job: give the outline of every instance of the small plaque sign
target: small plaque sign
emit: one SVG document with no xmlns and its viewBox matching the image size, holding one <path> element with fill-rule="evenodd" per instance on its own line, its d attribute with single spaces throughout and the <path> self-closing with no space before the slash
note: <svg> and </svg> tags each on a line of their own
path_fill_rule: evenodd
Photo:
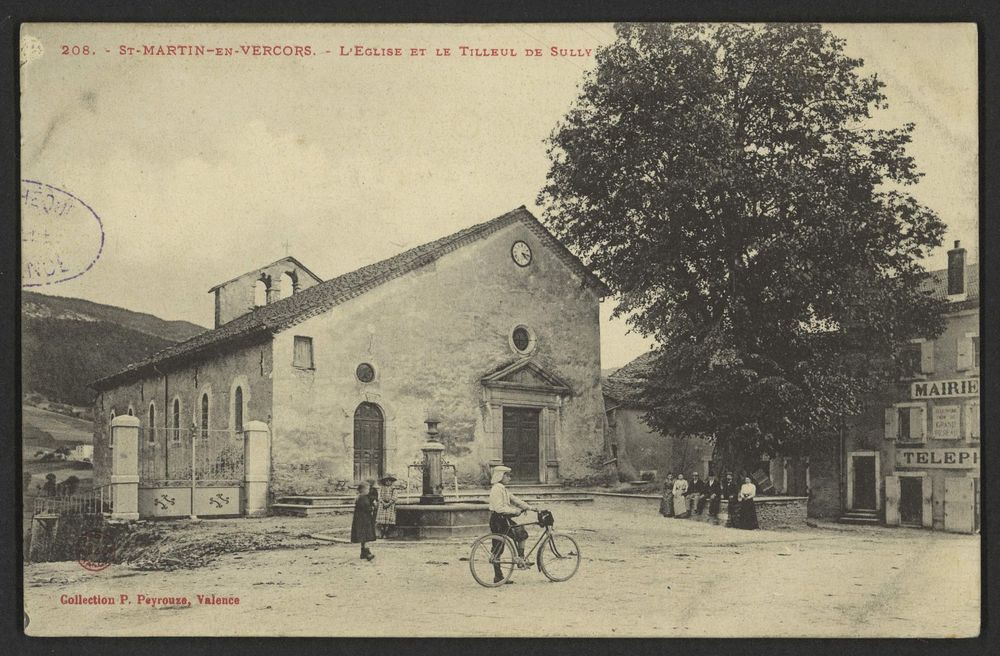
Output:
<svg viewBox="0 0 1000 656">
<path fill-rule="evenodd" d="M 933 409 L 932 437 L 938 439 L 960 439 L 960 406 L 956 405 L 935 405 Z"/>
</svg>

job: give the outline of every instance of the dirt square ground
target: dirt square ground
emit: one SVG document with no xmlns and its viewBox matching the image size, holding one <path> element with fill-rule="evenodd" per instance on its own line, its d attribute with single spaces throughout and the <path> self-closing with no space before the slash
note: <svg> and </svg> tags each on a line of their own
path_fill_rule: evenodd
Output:
<svg viewBox="0 0 1000 656">
<path fill-rule="evenodd" d="M 621 510 L 600 499 L 587 506 L 552 505 L 557 529 L 574 535 L 584 558 L 577 576 L 565 583 L 551 583 L 535 570 L 514 573 L 515 584 L 493 589 L 479 587 L 470 576 L 467 560 L 471 539 L 430 542 L 377 542 L 374 562 L 361 562 L 356 545 L 299 539 L 293 548 L 224 555 L 203 568 L 171 571 L 137 571 L 124 564 L 91 573 L 75 562 L 30 564 L 25 567 L 25 606 L 29 635 L 179 636 L 183 635 L 244 636 L 644 636 L 666 637 L 799 636 L 828 637 L 961 637 L 978 635 L 980 612 L 980 537 L 910 529 L 860 528 L 829 525 L 798 530 L 742 531 L 697 522 L 662 518 L 652 509 Z M 278 518 L 202 523 L 210 531 L 261 530 L 346 535 L 350 517 Z M 129 596 L 129 603 L 109 605 L 64 603 L 75 595 Z M 195 595 L 239 598 L 239 605 L 200 604 Z M 138 597 L 185 597 L 190 603 L 141 604 Z"/>
</svg>

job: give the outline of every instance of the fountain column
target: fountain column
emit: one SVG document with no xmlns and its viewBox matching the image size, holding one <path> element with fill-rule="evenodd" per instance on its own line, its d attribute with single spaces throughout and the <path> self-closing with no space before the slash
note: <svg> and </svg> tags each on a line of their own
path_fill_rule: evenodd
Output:
<svg viewBox="0 0 1000 656">
<path fill-rule="evenodd" d="M 427 442 L 421 447 L 424 457 L 422 483 L 422 492 L 419 503 L 424 505 L 433 504 L 444 504 L 445 500 L 442 494 L 443 485 L 442 457 L 445 446 L 435 438 L 438 433 L 436 420 L 429 419 L 426 421 L 428 438 Z"/>
</svg>

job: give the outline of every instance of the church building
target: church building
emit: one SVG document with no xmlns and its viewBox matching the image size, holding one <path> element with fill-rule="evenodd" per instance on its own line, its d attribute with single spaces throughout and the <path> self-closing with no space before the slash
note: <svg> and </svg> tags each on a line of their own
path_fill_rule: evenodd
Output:
<svg viewBox="0 0 1000 656">
<path fill-rule="evenodd" d="M 142 488 L 157 489 L 197 477 L 239 480 L 240 471 L 222 471 L 240 460 L 239 436 L 249 421 L 265 422 L 270 432 L 270 495 L 323 494 L 391 472 L 404 481 L 408 466 L 420 460 L 429 422 L 436 422 L 446 461 L 455 467 L 460 482 L 485 484 L 490 465 L 507 464 L 517 481 L 536 483 L 566 482 L 594 475 L 603 459 L 605 418 L 601 387 L 599 304 L 609 289 L 522 206 L 501 216 L 329 280 L 322 280 L 291 256 L 213 287 L 215 327 L 96 382 L 95 485 L 108 481 L 114 450 L 109 423 L 116 415 L 131 414 L 140 420 L 140 507 L 161 501 L 143 501 Z"/>
</svg>

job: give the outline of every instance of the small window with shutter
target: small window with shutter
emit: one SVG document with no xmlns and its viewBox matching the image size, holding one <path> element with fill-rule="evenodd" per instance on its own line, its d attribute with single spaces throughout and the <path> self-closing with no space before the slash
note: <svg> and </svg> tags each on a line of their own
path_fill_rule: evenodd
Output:
<svg viewBox="0 0 1000 656">
<path fill-rule="evenodd" d="M 297 368 L 310 369 L 314 369 L 313 350 L 313 343 L 311 337 L 301 336 L 294 336 L 293 366 Z"/>
<path fill-rule="evenodd" d="M 922 349 L 921 344 L 915 343 L 911 343 L 902 347 L 897 358 L 900 379 L 910 379 L 919 377 L 922 369 Z"/>
<path fill-rule="evenodd" d="M 970 440 L 980 440 L 980 410 L 978 401 L 970 401 L 965 404 L 965 417 L 966 437 Z"/>
<path fill-rule="evenodd" d="M 910 407 L 909 438 L 914 441 L 924 441 L 926 433 L 926 412 L 923 405 Z"/>
<path fill-rule="evenodd" d="M 929 374 L 934 373 L 935 369 L 934 354 L 934 346 L 935 342 L 932 340 L 925 340 L 920 343 L 920 372 L 924 374 Z"/>
<path fill-rule="evenodd" d="M 895 436 L 886 439 L 897 439 L 910 442 L 923 442 L 927 433 L 927 424 L 926 409 L 923 403 L 906 403 L 897 405 L 893 408 L 886 411 L 885 430 L 887 435 Z"/>
<path fill-rule="evenodd" d="M 897 410 L 898 414 L 897 427 L 898 425 L 897 433 L 900 440 L 909 440 L 911 431 L 911 418 L 910 409 L 906 407 L 902 407 Z"/>
<path fill-rule="evenodd" d="M 885 408 L 884 417 L 884 438 L 887 440 L 893 440 L 897 439 L 898 433 L 897 418 L 898 416 L 896 407 Z"/>
<path fill-rule="evenodd" d="M 977 333 L 968 333 L 963 336 L 958 336 L 957 341 L 956 371 L 964 371 L 978 367 L 978 347 L 979 341 Z"/>
</svg>

